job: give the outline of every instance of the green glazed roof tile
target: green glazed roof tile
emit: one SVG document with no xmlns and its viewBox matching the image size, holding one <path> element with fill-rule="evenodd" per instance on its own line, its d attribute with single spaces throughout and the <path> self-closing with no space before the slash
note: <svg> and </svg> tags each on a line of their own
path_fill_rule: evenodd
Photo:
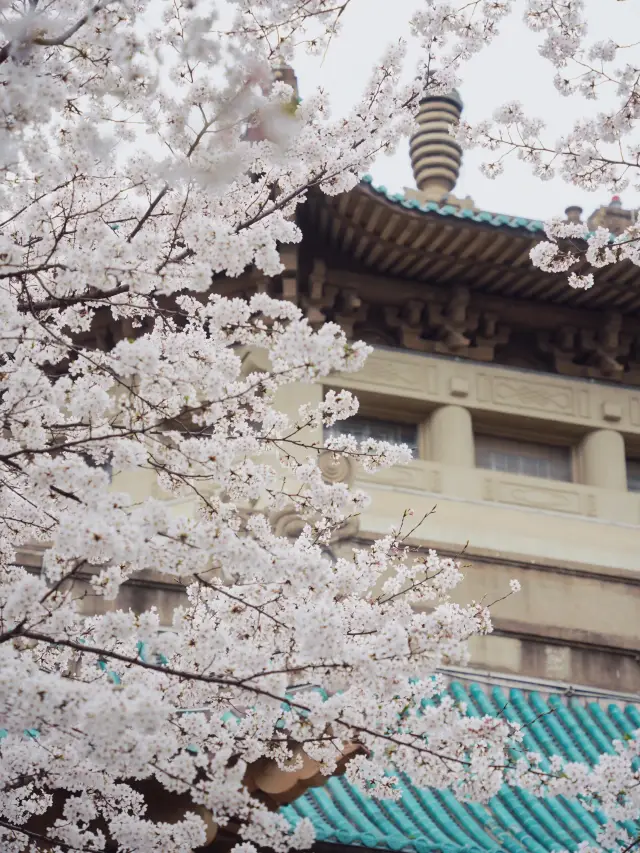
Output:
<svg viewBox="0 0 640 853">
<path fill-rule="evenodd" d="M 454 217 L 489 224 L 497 228 L 516 228 L 525 229 L 531 232 L 544 232 L 544 225 L 541 221 L 495 213 L 490 211 L 475 211 L 467 208 L 461 209 L 457 208 L 452 205 L 441 205 L 435 202 L 429 202 L 422 204 L 414 200 L 409 200 L 401 193 L 390 193 L 385 186 L 374 186 L 372 176 L 367 174 L 361 178 L 361 183 L 369 186 L 376 194 L 383 196 L 386 200 L 408 209 L 418 209 L 425 213 L 436 213 L 444 217 Z"/>
<path fill-rule="evenodd" d="M 640 728 L 640 713 L 636 707 L 632 705 L 625 707 L 625 714 L 635 728 Z"/>
<path fill-rule="evenodd" d="M 293 825 L 306 816 L 314 824 L 318 840 L 341 845 L 407 853 L 550 853 L 562 849 L 574 851 L 581 842 L 593 843 L 603 818 L 598 812 L 588 812 L 580 802 L 561 797 L 536 798 L 524 790 L 505 787 L 487 804 L 459 802 L 450 792 L 416 788 L 405 778 L 400 779 L 402 795 L 400 800 L 374 800 L 353 786 L 343 777 L 334 777 L 322 788 L 313 789 L 281 811 Z M 613 752 L 612 740 L 630 738 L 640 726 L 640 713 L 635 706 L 609 705 L 605 712 L 595 701 L 585 705 L 575 698 L 565 699 L 556 695 L 546 698 L 535 692 L 529 693 L 513 688 L 507 692 L 499 686 L 487 687 L 452 682 L 448 688 L 449 696 L 465 707 L 469 716 L 498 715 L 525 725 L 524 748 L 542 752 L 548 757 L 559 754 L 569 760 L 593 763 L 603 751 Z M 628 826 L 629 832 L 638 833 L 638 827 Z"/>
</svg>

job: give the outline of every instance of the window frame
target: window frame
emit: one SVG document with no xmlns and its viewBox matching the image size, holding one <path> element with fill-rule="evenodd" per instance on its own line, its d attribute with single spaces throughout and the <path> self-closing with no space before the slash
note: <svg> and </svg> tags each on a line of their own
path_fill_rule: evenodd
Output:
<svg viewBox="0 0 640 853">
<path fill-rule="evenodd" d="M 420 426 L 418 422 L 402 419 L 398 420 L 378 417 L 367 412 L 357 414 L 345 420 L 338 421 L 330 427 L 323 427 L 323 441 L 333 435 L 352 435 L 358 442 L 371 438 L 377 441 L 385 441 L 395 444 L 407 444 L 413 453 L 412 460 L 422 458 L 421 447 Z M 400 436 L 396 438 L 380 435 L 367 435 L 350 428 L 356 422 L 373 423 L 400 429 Z M 402 430 L 409 430 L 413 432 L 413 438 L 410 442 L 407 436 L 401 437 Z"/>
<path fill-rule="evenodd" d="M 508 435 L 486 431 L 474 432 L 475 456 L 476 469 L 490 471 L 497 473 L 519 477 L 527 477 L 554 482 L 574 484 L 578 481 L 576 467 L 575 448 L 570 444 L 559 441 L 533 441 L 530 436 L 518 435 Z M 491 452 L 500 454 L 501 446 L 512 447 L 514 452 L 510 453 L 503 450 L 504 456 L 524 460 L 528 459 L 537 463 L 544 461 L 548 463 L 552 473 L 554 465 L 560 465 L 562 476 L 554 476 L 522 470 L 524 466 L 520 465 L 520 470 L 511 470 L 507 467 L 498 467 L 480 464 L 481 446 L 483 442 L 487 442 L 484 449 L 488 456 Z M 530 452 L 535 448 L 546 450 L 546 454 Z M 516 453 L 519 445 L 522 452 Z M 565 461 L 559 460 L 561 453 Z"/>
</svg>

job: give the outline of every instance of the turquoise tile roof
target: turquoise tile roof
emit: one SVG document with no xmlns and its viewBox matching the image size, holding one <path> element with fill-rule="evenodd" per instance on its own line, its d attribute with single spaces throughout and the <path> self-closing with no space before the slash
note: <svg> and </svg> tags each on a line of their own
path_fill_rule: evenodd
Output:
<svg viewBox="0 0 640 853">
<path fill-rule="evenodd" d="M 533 233 L 544 232 L 544 225 L 542 221 L 493 213 L 489 211 L 475 211 L 467 209 L 459 209 L 449 205 L 441 205 L 435 202 L 420 203 L 419 201 L 406 199 L 403 193 L 391 193 L 383 186 L 374 186 L 372 175 L 366 175 L 361 179 L 362 183 L 368 185 L 373 192 L 383 197 L 388 201 L 406 209 L 413 209 L 426 213 L 434 213 L 444 217 L 450 217 L 469 220 L 493 226 L 497 228 L 524 229 Z"/>
<path fill-rule="evenodd" d="M 330 778 L 325 787 L 313 789 L 281 811 L 293 825 L 305 816 L 313 822 L 319 842 L 412 853 L 546 853 L 566 849 L 572 851 L 583 841 L 594 842 L 603 815 L 587 811 L 580 803 L 561 797 L 538 799 L 520 789 L 504 787 L 487 805 L 459 803 L 450 792 L 418 789 L 403 779 L 403 797 L 397 801 L 377 801 L 367 797 L 341 777 Z M 610 704 L 604 711 L 598 703 L 575 698 L 544 697 L 539 693 L 493 686 L 452 682 L 448 689 L 453 698 L 466 703 L 468 715 L 501 715 L 525 725 L 524 748 L 549 756 L 559 754 L 571 761 L 593 763 L 602 752 L 613 752 L 612 740 L 628 739 L 640 726 L 640 712 L 637 706 Z M 631 834 L 637 834 L 640 827 L 627 826 Z"/>
</svg>

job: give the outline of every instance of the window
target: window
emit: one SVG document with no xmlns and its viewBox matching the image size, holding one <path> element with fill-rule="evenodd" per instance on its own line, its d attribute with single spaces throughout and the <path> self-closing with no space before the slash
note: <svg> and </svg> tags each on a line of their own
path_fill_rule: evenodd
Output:
<svg viewBox="0 0 640 853">
<path fill-rule="evenodd" d="M 324 431 L 326 436 L 351 435 L 359 441 L 371 438 L 378 441 L 384 441 L 396 444 L 407 444 L 413 452 L 414 457 L 418 455 L 418 442 L 417 425 L 355 416 L 345 420 L 339 421 Z"/>
<path fill-rule="evenodd" d="M 629 491 L 636 492 L 640 492 L 640 459 L 627 459 L 627 486 Z"/>
<path fill-rule="evenodd" d="M 571 448 L 497 437 L 478 435 L 476 439 L 476 467 L 509 473 L 570 482 L 572 478 Z"/>
</svg>

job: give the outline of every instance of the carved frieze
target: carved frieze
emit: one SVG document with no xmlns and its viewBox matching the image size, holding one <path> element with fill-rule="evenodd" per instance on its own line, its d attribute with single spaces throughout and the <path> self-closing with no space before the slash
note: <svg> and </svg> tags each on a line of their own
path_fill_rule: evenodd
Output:
<svg viewBox="0 0 640 853">
<path fill-rule="evenodd" d="M 549 383 L 532 381 L 528 379 L 510 378 L 479 373 L 477 377 L 477 399 L 479 403 L 488 402 L 501 406 L 541 411 L 560 416 L 565 415 L 580 415 L 579 390 L 564 386 L 559 386 Z"/>
<path fill-rule="evenodd" d="M 422 460 L 414 460 L 410 465 L 393 467 L 388 469 L 382 469 L 374 474 L 363 471 L 358 472 L 358 482 L 369 485 L 390 486 L 399 489 L 431 493 L 442 493 L 442 478 L 441 471 L 435 466 Z"/>
<path fill-rule="evenodd" d="M 483 494 L 485 500 L 557 512 L 563 512 L 575 514 L 588 514 L 585 497 L 580 490 L 574 488 L 539 485 L 521 482 L 517 479 L 509 479 L 487 478 L 484 485 Z"/>
</svg>

